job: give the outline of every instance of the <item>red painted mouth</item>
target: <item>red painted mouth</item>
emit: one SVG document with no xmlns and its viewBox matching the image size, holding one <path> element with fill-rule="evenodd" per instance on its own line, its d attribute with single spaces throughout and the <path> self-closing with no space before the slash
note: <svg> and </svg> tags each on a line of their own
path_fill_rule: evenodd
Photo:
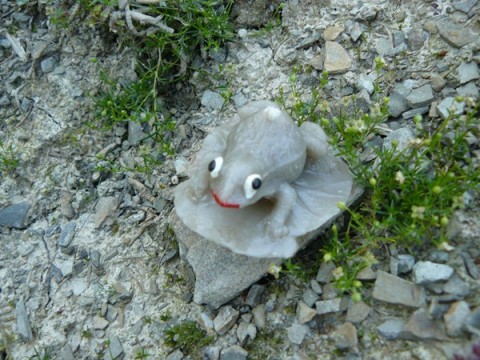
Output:
<svg viewBox="0 0 480 360">
<path fill-rule="evenodd" d="M 240 205 L 238 204 L 223 202 L 213 190 L 211 192 L 213 197 L 217 203 L 219 205 L 226 208 L 240 208 Z"/>
</svg>

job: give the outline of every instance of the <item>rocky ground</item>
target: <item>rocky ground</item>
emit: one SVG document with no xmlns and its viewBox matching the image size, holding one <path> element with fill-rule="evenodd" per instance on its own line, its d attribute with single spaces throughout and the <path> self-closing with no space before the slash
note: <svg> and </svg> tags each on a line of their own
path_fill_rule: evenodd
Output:
<svg viewBox="0 0 480 360">
<path fill-rule="evenodd" d="M 193 302 L 195 275 L 181 256 L 168 224 L 172 209 L 172 190 L 185 173 L 186 159 L 197 150 L 203 135 L 249 100 L 276 98 L 284 85 L 287 90 L 293 67 L 305 66 L 311 70 L 301 75 L 298 85 L 306 97 L 311 86 L 319 83 L 323 69 L 331 74 L 323 95 L 330 105 L 354 94 L 358 105 L 367 111 L 373 100 L 375 58 L 382 57 L 390 71 L 380 84 L 390 98 L 390 131 L 414 126 L 410 119 L 419 112 L 432 121 L 445 117 L 455 97 L 479 98 L 480 28 L 480 3 L 476 0 L 452 1 L 287 1 L 283 7 L 280 26 L 267 30 L 263 26 L 276 16 L 269 1 L 238 1 L 234 10 L 237 38 L 221 51 L 196 61 L 192 80 L 177 87 L 176 94 L 163 96 L 177 125 L 173 141 L 177 153 L 146 174 L 131 171 L 105 172 L 103 160 L 126 165 L 139 162 L 138 129 L 125 123 L 109 131 L 95 130 L 88 126 L 95 118 L 92 97 L 99 88 L 100 71 L 110 68 L 125 81 L 136 81 L 131 52 L 119 48 L 105 33 L 107 29 L 77 24 L 73 10 L 71 22 L 79 29 L 66 31 L 52 23 L 42 1 L 35 8 L 20 6 L 23 1 L 0 0 L 0 36 L 0 177 L 0 359 L 91 359 L 95 358 L 216 359 L 313 359 L 317 358 L 380 359 L 450 359 L 456 354 L 473 359 L 480 359 L 480 224 L 478 196 L 471 194 L 470 205 L 456 215 L 453 251 L 426 249 L 412 255 L 389 246 L 379 264 L 358 275 L 367 285 L 362 302 L 352 302 L 347 296 L 341 297 L 332 285 L 334 264 L 317 265 L 319 273 L 306 281 L 290 276 L 266 276 L 226 304 L 204 305 Z M 202 347 L 203 338 L 191 337 L 198 347 L 172 347 L 171 340 L 181 345 L 180 330 L 168 337 L 174 325 L 196 323 L 213 339 Z M 226 70 L 214 80 L 204 80 L 201 69 L 217 74 L 221 63 Z M 233 95 L 227 102 L 219 93 L 226 86 Z M 316 250 L 308 249 L 299 256 L 309 257 Z"/>
</svg>

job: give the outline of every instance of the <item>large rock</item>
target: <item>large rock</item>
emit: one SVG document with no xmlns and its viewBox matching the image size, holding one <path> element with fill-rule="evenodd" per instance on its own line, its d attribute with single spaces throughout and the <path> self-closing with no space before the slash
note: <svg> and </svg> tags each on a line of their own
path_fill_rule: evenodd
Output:
<svg viewBox="0 0 480 360">
<path fill-rule="evenodd" d="M 14 204 L 6 207 L 0 210 L 0 226 L 11 227 L 19 229 L 25 229 L 24 221 L 28 211 L 30 208 L 30 203 L 25 201 L 20 203 Z"/>
<path fill-rule="evenodd" d="M 476 34 L 468 28 L 462 26 L 462 25 L 454 23 L 447 21 L 440 21 L 437 25 L 438 30 L 440 35 L 447 43 L 456 48 L 460 48 L 475 41 L 478 37 L 478 34 Z"/>
<path fill-rule="evenodd" d="M 194 296 L 193 301 L 199 304 L 207 304 L 216 308 L 234 298 L 251 285 L 267 274 L 271 265 L 280 265 L 284 259 L 276 258 L 256 258 L 234 253 L 226 248 L 203 238 L 184 225 L 175 212 L 172 212 L 169 221 L 174 230 L 180 245 L 180 255 L 191 265 L 196 277 Z M 339 214 L 337 214 L 319 228 L 307 234 L 299 239 L 299 248 L 304 247 L 332 224 Z M 357 188 L 352 191 L 348 203 L 354 202 L 362 193 L 361 189 Z"/>
</svg>

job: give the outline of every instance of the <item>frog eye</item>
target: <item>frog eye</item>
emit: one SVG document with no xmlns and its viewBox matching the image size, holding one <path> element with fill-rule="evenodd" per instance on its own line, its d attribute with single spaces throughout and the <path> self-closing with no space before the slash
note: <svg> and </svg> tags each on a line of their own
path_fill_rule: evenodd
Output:
<svg viewBox="0 0 480 360">
<path fill-rule="evenodd" d="M 260 175 L 256 174 L 253 174 L 248 176 L 244 184 L 244 187 L 245 195 L 247 199 L 251 199 L 255 194 L 262 184 L 262 179 Z"/>
<path fill-rule="evenodd" d="M 208 168 L 209 171 L 212 178 L 214 178 L 218 177 L 218 176 L 223 164 L 223 158 L 221 157 L 217 157 L 209 163 Z"/>
</svg>

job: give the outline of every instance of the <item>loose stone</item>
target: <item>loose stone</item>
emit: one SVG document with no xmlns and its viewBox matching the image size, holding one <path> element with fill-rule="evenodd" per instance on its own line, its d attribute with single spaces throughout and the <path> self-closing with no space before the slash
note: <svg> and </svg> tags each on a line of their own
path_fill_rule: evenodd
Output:
<svg viewBox="0 0 480 360">
<path fill-rule="evenodd" d="M 316 293 L 311 289 L 307 288 L 303 294 L 303 300 L 307 306 L 312 307 L 313 307 L 316 302 L 320 299 L 319 295 Z"/>
<path fill-rule="evenodd" d="M 18 334 L 25 340 L 29 341 L 33 339 L 32 331 L 27 312 L 25 306 L 24 300 L 22 299 L 16 303 L 16 309 L 15 309 L 17 329 Z"/>
<path fill-rule="evenodd" d="M 464 28 L 462 25 L 450 22 L 451 21 L 440 21 L 437 26 L 439 31 L 440 36 L 449 44 L 454 47 L 460 48 L 475 41 L 479 36 L 475 34 L 468 28 Z"/>
<path fill-rule="evenodd" d="M 463 102 L 457 102 L 455 98 L 451 97 L 448 97 L 443 100 L 437 105 L 437 111 L 442 118 L 445 119 L 451 114 L 455 115 L 459 115 L 463 113 L 464 111 L 465 103 Z"/>
<path fill-rule="evenodd" d="M 370 267 L 368 267 L 357 273 L 356 279 L 361 280 L 368 281 L 377 279 L 376 278 L 376 272 Z"/>
<path fill-rule="evenodd" d="M 310 283 L 310 285 L 312 289 L 316 294 L 321 295 L 322 293 L 322 288 L 320 284 L 315 280 L 311 280 Z"/>
<path fill-rule="evenodd" d="M 363 321 L 367 318 L 371 311 L 371 307 L 366 304 L 362 301 L 358 302 L 355 302 L 350 305 L 347 311 L 346 320 L 347 321 L 355 324 Z"/>
<path fill-rule="evenodd" d="M 182 351 L 178 349 L 170 353 L 166 358 L 166 360 L 182 360 L 184 356 L 185 355 L 181 352 Z"/>
<path fill-rule="evenodd" d="M 246 360 L 248 355 L 247 351 L 241 347 L 237 345 L 234 345 L 222 350 L 220 356 L 220 360 Z"/>
<path fill-rule="evenodd" d="M 428 106 L 424 106 L 426 107 L 417 108 L 407 111 L 402 114 L 402 118 L 406 120 L 410 119 L 417 115 L 421 115 L 425 114 L 429 112 L 429 108 Z"/>
<path fill-rule="evenodd" d="M 211 110 L 219 110 L 223 107 L 225 100 L 218 92 L 215 92 L 210 90 L 206 90 L 203 94 L 201 100 L 201 104 L 205 107 Z"/>
<path fill-rule="evenodd" d="M 318 315 L 343 311 L 347 308 L 348 302 L 349 301 L 345 298 L 335 298 L 335 299 L 319 301 L 316 304 L 316 310 Z"/>
<path fill-rule="evenodd" d="M 129 146 L 135 146 L 139 144 L 141 140 L 145 138 L 147 135 L 143 130 L 143 126 L 139 122 L 133 121 L 129 121 L 128 124 L 128 142 Z"/>
<path fill-rule="evenodd" d="M 93 328 L 97 330 L 104 330 L 108 327 L 109 323 L 106 319 L 102 318 L 103 317 L 96 316 L 93 320 Z"/>
<path fill-rule="evenodd" d="M 449 279 L 452 275 L 454 271 L 451 267 L 447 265 L 434 263 L 429 261 L 420 261 L 415 264 L 413 268 L 413 276 L 415 284 L 428 284 L 433 283 L 439 281 L 444 281 Z"/>
<path fill-rule="evenodd" d="M 75 222 L 69 222 L 63 229 L 60 236 L 58 241 L 58 245 L 61 247 L 68 247 L 73 239 L 75 235 L 75 232 L 76 226 Z"/>
<path fill-rule="evenodd" d="M 257 332 L 255 325 L 241 321 L 237 329 L 237 336 L 241 344 L 243 344 L 246 342 L 247 338 L 254 339 L 256 338 Z"/>
<path fill-rule="evenodd" d="M 448 335 L 453 337 L 460 336 L 466 321 L 469 317 L 471 313 L 468 303 L 464 301 L 460 301 L 452 304 L 447 312 L 444 316 L 445 325 L 446 331 Z"/>
<path fill-rule="evenodd" d="M 265 328 L 266 324 L 266 318 L 265 305 L 261 304 L 253 308 L 252 312 L 254 319 L 255 324 L 257 328 L 261 329 Z"/>
<path fill-rule="evenodd" d="M 121 342 L 118 336 L 113 336 L 110 341 L 109 350 L 105 356 L 105 360 L 114 360 L 122 358 L 124 354 L 124 350 Z"/>
<path fill-rule="evenodd" d="M 223 306 L 219 311 L 213 322 L 214 322 L 214 327 L 216 332 L 221 335 L 225 334 L 235 323 L 239 316 L 239 312 L 230 306 Z"/>
<path fill-rule="evenodd" d="M 381 324 L 382 325 L 377 326 L 377 330 L 380 334 L 381 335 L 387 339 L 391 340 L 399 338 L 402 332 L 405 325 L 405 322 L 401 319 L 390 319 Z"/>
<path fill-rule="evenodd" d="M 99 199 L 96 207 L 95 224 L 95 228 L 100 228 L 106 221 L 116 210 L 119 204 L 117 198 L 112 196 L 107 197 L 103 197 Z"/>
<path fill-rule="evenodd" d="M 470 291 L 470 285 L 466 282 L 461 279 L 457 274 L 453 274 L 453 276 L 445 283 L 443 287 L 443 291 L 449 294 L 453 294 L 458 296 L 461 297 L 465 297 L 469 295 Z"/>
<path fill-rule="evenodd" d="M 424 107 L 428 105 L 432 102 L 434 98 L 431 85 L 427 84 L 412 90 L 410 94 L 406 97 L 409 105 L 412 108 L 419 108 Z"/>
<path fill-rule="evenodd" d="M 393 131 L 384 139 L 384 143 L 383 145 L 386 150 L 393 150 L 393 144 L 396 143 L 396 150 L 400 152 L 404 151 L 406 149 L 410 146 L 410 141 L 414 139 L 414 134 L 412 129 L 407 127 L 403 127 Z"/>
<path fill-rule="evenodd" d="M 325 41 L 334 41 L 345 29 L 346 28 L 342 25 L 337 25 L 330 27 L 326 28 L 323 34 L 323 37 Z"/>
<path fill-rule="evenodd" d="M 40 63 L 40 67 L 43 73 L 48 73 L 52 72 L 55 68 L 55 66 L 57 63 L 57 59 L 54 57 L 50 57 L 43 59 Z"/>
<path fill-rule="evenodd" d="M 300 324 L 304 324 L 310 321 L 317 315 L 317 310 L 313 309 L 306 304 L 302 301 L 299 301 L 297 306 L 296 315 L 297 319 Z"/>
<path fill-rule="evenodd" d="M 261 301 L 263 295 L 265 291 L 265 287 L 261 285 L 255 284 L 250 288 L 245 303 L 253 308 L 254 307 L 258 305 Z"/>
<path fill-rule="evenodd" d="M 465 13 L 468 14 L 473 7 L 477 4 L 478 0 L 467 0 L 463 1 L 456 1 L 452 3 L 452 5 L 454 9 Z"/>
<path fill-rule="evenodd" d="M 214 323 L 210 316 L 207 313 L 203 313 L 203 311 L 200 315 L 199 322 L 200 326 L 206 331 L 207 335 L 209 335 L 210 336 L 214 334 Z"/>
<path fill-rule="evenodd" d="M 446 84 L 446 80 L 441 75 L 437 74 L 432 74 L 430 78 L 431 84 L 433 91 L 438 92 L 439 92 L 444 88 Z"/>
<path fill-rule="evenodd" d="M 339 326 L 331 335 L 335 342 L 335 346 L 340 350 L 345 350 L 352 349 L 356 348 L 358 344 L 357 332 L 355 327 L 352 323 L 348 322 Z"/>
<path fill-rule="evenodd" d="M 459 96 L 466 97 L 471 97 L 475 99 L 478 99 L 480 94 L 478 89 L 474 82 L 470 82 L 466 84 L 457 88 L 456 87 L 456 91 Z"/>
<path fill-rule="evenodd" d="M 287 333 L 289 341 L 294 344 L 299 345 L 303 342 L 305 337 L 310 333 L 310 329 L 307 325 L 299 324 L 294 323 L 294 324 L 287 329 Z"/>
<path fill-rule="evenodd" d="M 373 293 L 373 297 L 378 300 L 390 303 L 414 307 L 421 307 L 425 302 L 425 290 L 422 288 L 410 282 L 382 271 L 378 271 Z"/>
<path fill-rule="evenodd" d="M 357 82 L 357 87 L 361 90 L 363 89 L 367 91 L 370 96 L 372 94 L 374 90 L 374 86 L 373 79 L 369 76 L 364 74 L 360 74 L 358 79 Z"/>
<path fill-rule="evenodd" d="M 326 41 L 325 45 L 324 60 L 324 66 L 326 71 L 333 75 L 338 74 L 342 74 L 349 70 L 351 66 L 352 62 L 351 58 L 343 47 L 339 44 L 335 42 L 330 41 Z"/>
<path fill-rule="evenodd" d="M 402 333 L 402 338 L 413 340 L 419 340 L 417 339 L 425 340 L 429 339 L 434 340 L 442 340 L 446 339 L 446 337 L 439 325 L 430 319 L 428 312 L 423 309 L 419 309 L 412 314 L 407 322 L 404 327 Z"/>
<path fill-rule="evenodd" d="M 325 284 L 331 282 L 333 278 L 333 274 L 332 271 L 337 267 L 331 262 L 325 262 L 321 264 L 316 277 L 316 281 L 321 284 Z"/>
<path fill-rule="evenodd" d="M 466 83 L 470 81 L 478 79 L 480 76 L 478 66 L 475 62 L 468 62 L 470 63 L 463 62 L 458 68 L 458 78 L 459 82 L 461 85 Z"/>
<path fill-rule="evenodd" d="M 26 201 L 20 203 L 14 204 L 0 210 L 0 226 L 11 227 L 19 229 L 25 229 L 24 222 L 25 218 L 30 207 L 30 203 Z"/>
<path fill-rule="evenodd" d="M 399 274 L 403 274 L 407 273 L 411 271 L 415 263 L 415 259 L 412 255 L 404 254 L 400 254 L 402 255 L 398 255 L 397 260 L 398 258 L 398 272 Z"/>
</svg>

